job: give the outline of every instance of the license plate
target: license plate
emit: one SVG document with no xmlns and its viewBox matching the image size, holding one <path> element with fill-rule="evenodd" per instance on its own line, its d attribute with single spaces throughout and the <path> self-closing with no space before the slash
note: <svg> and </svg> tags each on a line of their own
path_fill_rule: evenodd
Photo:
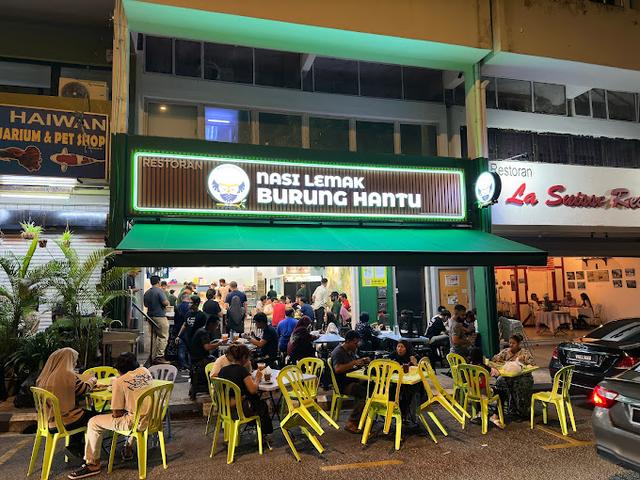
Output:
<svg viewBox="0 0 640 480">
<path fill-rule="evenodd" d="M 592 356 L 590 355 L 579 354 L 575 354 L 575 359 L 578 360 L 591 362 L 592 360 Z"/>
<path fill-rule="evenodd" d="M 632 422 L 636 423 L 640 424 L 640 408 L 632 408 L 631 411 Z"/>
</svg>

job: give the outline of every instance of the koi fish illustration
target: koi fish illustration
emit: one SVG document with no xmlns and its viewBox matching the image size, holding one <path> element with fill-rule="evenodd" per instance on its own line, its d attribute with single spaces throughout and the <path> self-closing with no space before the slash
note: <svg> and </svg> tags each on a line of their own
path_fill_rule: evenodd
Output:
<svg viewBox="0 0 640 480">
<path fill-rule="evenodd" d="M 24 149 L 16 147 L 0 148 L 0 161 L 15 161 L 29 172 L 35 172 L 40 170 L 42 162 L 42 158 L 40 150 L 36 147 L 31 145 Z"/>
<path fill-rule="evenodd" d="M 60 166 L 62 172 L 66 172 L 69 167 L 74 167 L 87 165 L 95 163 L 103 162 L 106 160 L 97 159 L 79 154 L 69 153 L 66 147 L 61 150 L 61 152 L 50 156 L 50 160 Z"/>
</svg>

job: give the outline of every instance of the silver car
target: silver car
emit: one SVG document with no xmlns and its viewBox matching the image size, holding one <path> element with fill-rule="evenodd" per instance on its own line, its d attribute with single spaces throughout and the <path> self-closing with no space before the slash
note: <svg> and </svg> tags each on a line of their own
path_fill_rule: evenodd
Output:
<svg viewBox="0 0 640 480">
<path fill-rule="evenodd" d="M 630 369 L 616 376 L 604 380 L 595 387 L 591 397 L 595 407 L 592 416 L 592 422 L 596 443 L 597 452 L 609 460 L 626 468 L 640 472 L 640 362 Z"/>
</svg>

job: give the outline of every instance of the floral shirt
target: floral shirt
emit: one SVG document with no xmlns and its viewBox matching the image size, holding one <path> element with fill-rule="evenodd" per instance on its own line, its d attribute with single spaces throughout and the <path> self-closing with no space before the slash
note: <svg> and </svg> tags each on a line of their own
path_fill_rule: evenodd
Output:
<svg viewBox="0 0 640 480">
<path fill-rule="evenodd" d="M 535 365 L 535 362 L 531 353 L 526 349 L 522 348 L 515 354 L 511 352 L 510 348 L 505 348 L 493 357 L 493 361 L 502 363 L 510 361 L 518 361 L 522 364 L 527 365 Z"/>
</svg>

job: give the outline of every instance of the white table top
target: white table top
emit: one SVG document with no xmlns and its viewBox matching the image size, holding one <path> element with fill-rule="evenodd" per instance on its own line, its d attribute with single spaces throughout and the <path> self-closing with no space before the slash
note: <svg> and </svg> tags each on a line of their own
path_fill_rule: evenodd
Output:
<svg viewBox="0 0 640 480">
<path fill-rule="evenodd" d="M 281 370 L 271 369 L 272 374 L 271 383 L 265 383 L 263 379 L 260 383 L 258 387 L 259 391 L 266 392 L 271 392 L 279 390 L 277 379 Z M 312 380 L 318 378 L 314 375 L 304 373 L 302 378 L 305 380 Z M 251 373 L 255 379 L 255 371 Z M 285 384 L 287 383 L 285 380 Z"/>
<path fill-rule="evenodd" d="M 425 343 L 429 341 L 429 339 L 425 337 L 421 336 L 411 337 L 404 337 L 400 334 L 395 334 L 394 332 L 385 330 L 386 331 L 379 331 L 378 338 L 389 339 L 397 341 L 404 340 L 411 343 Z"/>
<path fill-rule="evenodd" d="M 331 333 L 326 334 L 321 335 L 312 343 L 316 344 L 329 343 L 339 343 L 344 341 L 345 339 L 339 335 Z"/>
</svg>

